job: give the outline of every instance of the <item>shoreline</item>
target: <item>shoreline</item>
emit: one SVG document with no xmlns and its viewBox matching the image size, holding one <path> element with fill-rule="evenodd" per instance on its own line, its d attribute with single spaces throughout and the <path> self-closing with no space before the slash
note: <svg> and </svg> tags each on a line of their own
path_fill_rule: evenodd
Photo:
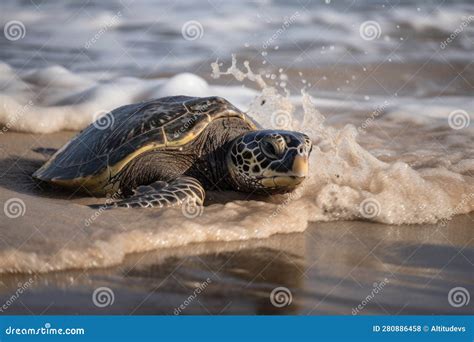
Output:
<svg viewBox="0 0 474 342">
<path fill-rule="evenodd" d="M 410 226 L 393 226 L 354 221 L 347 221 L 313 224 L 303 233 L 278 234 L 265 239 L 230 242 L 210 242 L 129 255 L 122 264 L 108 268 L 64 271 L 33 275 L 13 274 L 1 276 L 0 303 L 4 303 L 13 295 L 19 284 L 31 283 L 16 301 L 0 314 L 123 314 L 155 314 L 174 315 L 176 309 L 206 281 L 205 287 L 188 306 L 180 310 L 180 314 L 264 314 L 307 315 L 330 314 L 354 315 L 354 310 L 360 315 L 415 314 L 470 314 L 469 306 L 458 308 L 448 306 L 447 297 L 451 288 L 462 286 L 472 293 L 472 261 L 474 257 L 474 243 L 469 225 L 474 219 L 474 215 L 463 215 L 455 219 L 445 228 L 426 225 Z M 279 309 L 270 302 L 270 292 L 278 286 L 291 290 L 292 304 Z M 94 290 L 108 288 L 114 297 L 113 304 L 102 307 L 95 306 L 93 299 Z M 368 300 L 374 289 L 380 290 Z"/>
<path fill-rule="evenodd" d="M 122 245 L 131 241 L 121 241 L 108 245 L 97 245 L 116 255 L 118 265 L 101 268 L 101 255 L 91 250 L 90 256 L 99 268 L 58 271 L 40 274 L 1 274 L 0 304 L 5 303 L 16 292 L 18 285 L 33 280 L 26 290 L 2 314 L 159 314 L 171 314 L 191 295 L 198 285 L 210 278 L 209 285 L 180 314 L 351 314 L 375 288 L 373 283 L 389 282 L 356 314 L 469 314 L 469 307 L 455 308 L 447 305 L 447 295 L 450 289 L 460 285 L 473 293 L 472 270 L 474 259 L 474 241 L 472 230 L 473 212 L 455 217 L 444 226 L 425 224 L 398 226 L 360 221 L 315 222 L 300 232 L 294 232 L 294 227 L 280 227 L 270 237 L 224 242 L 199 242 L 171 248 L 161 248 L 148 252 L 123 254 Z M 130 212 L 116 212 L 108 216 L 101 216 L 90 229 L 73 228 L 84 226 L 84 221 L 93 211 L 83 206 L 98 200 L 80 195 L 63 192 L 45 192 L 30 181 L 29 174 L 49 157 L 33 151 L 38 147 L 58 148 L 76 132 L 64 132 L 44 135 L 9 133 L 0 136 L 1 158 L 0 199 L 2 203 L 13 196 L 25 199 L 27 212 L 23 218 L 1 221 L 2 238 L 0 242 L 3 249 L 22 229 L 27 239 L 17 242 L 17 247 L 34 252 L 39 244 L 43 250 L 59 248 L 48 239 L 53 234 L 56 240 L 80 248 L 93 239 L 100 242 L 101 237 L 106 237 L 115 224 L 125 231 L 132 230 L 135 224 L 157 227 L 167 214 L 152 212 L 133 216 L 134 223 L 130 220 Z M 274 307 L 269 299 L 270 292 L 279 286 L 291 290 L 293 303 L 283 308 Z M 95 290 L 103 287 L 111 289 L 115 298 L 114 304 L 103 308 L 95 305 L 91 298 Z M 28 228 L 21 219 L 50 216 L 49 226 L 32 221 Z M 165 229 L 163 239 L 172 238 L 171 231 Z M 184 230 L 180 238 L 186 238 L 191 230 Z M 204 234 L 199 238 L 203 241 L 209 238 Z M 221 200 L 216 194 L 214 202 Z"/>
</svg>

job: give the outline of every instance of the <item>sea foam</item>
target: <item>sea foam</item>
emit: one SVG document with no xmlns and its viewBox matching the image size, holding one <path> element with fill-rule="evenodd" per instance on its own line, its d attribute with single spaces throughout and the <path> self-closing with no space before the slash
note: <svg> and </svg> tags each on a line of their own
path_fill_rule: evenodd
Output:
<svg viewBox="0 0 474 342">
<path fill-rule="evenodd" d="M 445 226 L 453 215 L 467 213 L 474 209 L 474 157 L 472 128 L 469 124 L 461 129 L 450 128 L 448 117 L 450 105 L 438 105 L 436 115 L 424 115 L 424 106 L 408 106 L 409 99 L 390 99 L 389 105 L 380 107 L 380 100 L 362 101 L 358 111 L 350 111 L 350 104 L 341 100 L 310 96 L 304 89 L 298 96 L 276 88 L 261 75 L 251 70 L 249 63 L 244 63 L 243 71 L 235 60 L 229 69 L 218 63 L 212 65 L 214 78 L 233 77 L 240 81 L 253 83 L 256 89 L 211 84 L 195 74 L 179 74 L 170 78 L 152 79 L 117 77 L 99 80 L 56 67 L 19 74 L 6 65 L 0 66 L 0 80 L 2 86 L 0 121 L 7 130 L 40 133 L 82 129 L 92 122 L 97 112 L 107 111 L 124 104 L 167 95 L 224 96 L 266 128 L 299 130 L 308 134 L 315 144 L 310 160 L 310 177 L 293 193 L 265 199 L 236 200 L 231 198 L 204 207 L 201 215 L 188 220 L 179 208 L 160 210 L 137 210 L 130 221 L 130 211 L 118 209 L 98 213 L 75 200 L 41 197 L 28 192 L 20 194 L 10 190 L 0 193 L 0 200 L 21 196 L 28 213 L 15 221 L 16 229 L 5 229 L 2 239 L 5 243 L 0 252 L 0 272 L 43 272 L 73 268 L 103 267 L 120 263 L 127 254 L 162 248 L 172 248 L 191 243 L 218 241 L 231 241 L 263 238 L 279 233 L 303 232 L 311 222 L 337 220 L 363 220 L 391 224 L 437 223 Z M 14 144 L 7 133 L 0 137 L 5 151 L 11 150 Z M 327 108 L 339 108 L 341 114 L 325 115 Z M 40 226 L 41 238 L 30 240 Z M 44 212 L 48 212 L 48 221 L 44 222 Z M 218 198 L 217 194 L 209 193 L 209 197 Z M 470 121 L 473 114 L 466 112 Z"/>
</svg>

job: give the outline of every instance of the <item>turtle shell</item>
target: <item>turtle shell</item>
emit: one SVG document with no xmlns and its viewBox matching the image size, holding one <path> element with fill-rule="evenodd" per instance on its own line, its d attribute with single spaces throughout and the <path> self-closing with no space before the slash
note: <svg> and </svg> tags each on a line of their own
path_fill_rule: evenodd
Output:
<svg viewBox="0 0 474 342">
<path fill-rule="evenodd" d="M 172 96 L 120 107 L 100 118 L 81 132 L 53 155 L 50 160 L 34 173 L 33 177 L 44 181 L 56 183 L 66 186 L 84 185 L 85 182 L 102 186 L 106 180 L 122 169 L 127 163 L 141 154 L 154 149 L 178 149 L 191 141 L 203 131 L 212 120 L 224 117 L 239 117 L 247 122 L 252 128 L 256 128 L 255 123 L 246 115 L 223 98 L 217 97 L 202 98 L 181 96 Z"/>
</svg>

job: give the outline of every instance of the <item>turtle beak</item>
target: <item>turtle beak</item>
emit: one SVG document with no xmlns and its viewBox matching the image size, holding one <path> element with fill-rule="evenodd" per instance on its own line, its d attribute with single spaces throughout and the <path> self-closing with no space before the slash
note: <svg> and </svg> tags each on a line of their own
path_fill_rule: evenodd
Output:
<svg viewBox="0 0 474 342">
<path fill-rule="evenodd" d="M 282 174 L 274 175 L 273 171 L 268 171 L 268 174 L 264 176 L 261 180 L 262 185 L 267 188 L 288 189 L 290 190 L 304 181 L 308 174 L 308 155 L 297 154 L 294 158 L 291 170 Z"/>
<path fill-rule="evenodd" d="M 307 155 L 303 155 L 297 154 L 299 155 L 296 155 L 293 162 L 292 171 L 295 176 L 303 178 L 307 176 L 308 172 L 308 157 Z"/>
</svg>

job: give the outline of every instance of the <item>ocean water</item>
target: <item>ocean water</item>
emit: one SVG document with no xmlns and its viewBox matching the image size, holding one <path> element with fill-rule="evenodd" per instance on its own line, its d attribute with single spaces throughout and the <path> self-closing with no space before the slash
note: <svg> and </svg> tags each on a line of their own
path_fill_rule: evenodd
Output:
<svg viewBox="0 0 474 342">
<path fill-rule="evenodd" d="M 2 1 L 0 19 L 4 32 L 0 39 L 0 122 L 3 160 L 11 158 L 15 143 L 25 137 L 12 132 L 34 133 L 36 144 L 57 132 L 80 130 L 115 107 L 125 104 L 168 95 L 222 96 L 244 110 L 264 127 L 299 130 L 309 134 L 315 144 L 310 162 L 310 176 L 295 193 L 271 198 L 250 198 L 210 193 L 210 200 L 197 216 L 189 219 L 180 208 L 163 211 L 141 210 L 132 223 L 128 211 L 96 212 L 83 204 L 105 201 L 101 199 L 66 198 L 52 194 L 42 198 L 32 189 L 19 192 L 9 187 L 0 197 L 5 204 L 10 198 L 20 198 L 26 212 L 2 238 L 5 243 L 0 251 L 0 272 L 30 272 L 105 266 L 119 263 L 126 254 L 196 242 L 245 240 L 305 230 L 310 222 L 359 219 L 388 224 L 447 224 L 452 216 L 474 211 L 474 67 L 474 5 L 467 2 L 431 2 L 426 5 L 404 0 L 395 6 L 375 1 L 354 2 L 350 1 L 253 1 L 249 2 L 210 0 L 204 3 L 148 0 L 72 3 L 37 1 Z M 47 243 L 26 239 L 38 226 L 48 239 Z M 51 137 L 48 147 L 58 148 L 66 139 Z M 16 181 L 5 168 L 5 184 Z M 67 244 L 73 232 L 75 244 Z"/>
</svg>

